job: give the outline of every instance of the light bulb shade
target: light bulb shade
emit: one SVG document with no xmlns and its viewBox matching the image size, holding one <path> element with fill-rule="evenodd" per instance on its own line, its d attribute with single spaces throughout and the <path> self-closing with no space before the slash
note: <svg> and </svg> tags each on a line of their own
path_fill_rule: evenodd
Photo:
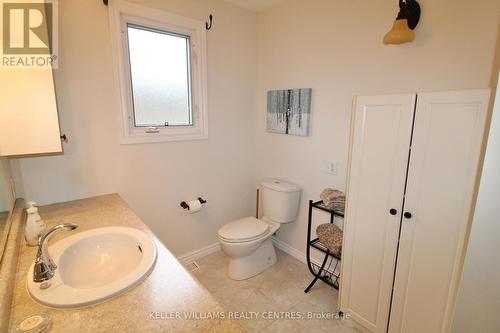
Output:
<svg viewBox="0 0 500 333">
<path fill-rule="evenodd" d="M 407 19 L 396 19 L 391 30 L 384 36 L 383 43 L 387 45 L 388 44 L 401 44 L 411 42 L 415 39 L 415 35 L 414 31 L 409 28 Z"/>
</svg>

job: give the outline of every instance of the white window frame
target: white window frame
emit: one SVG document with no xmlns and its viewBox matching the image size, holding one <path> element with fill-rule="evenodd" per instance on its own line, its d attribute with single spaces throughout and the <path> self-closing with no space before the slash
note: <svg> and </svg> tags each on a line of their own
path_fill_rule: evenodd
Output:
<svg viewBox="0 0 500 333">
<path fill-rule="evenodd" d="M 207 79 L 206 60 L 206 34 L 204 22 L 159 10 L 119 0 L 110 1 L 109 16 L 115 79 L 115 84 L 120 100 L 122 127 L 121 144 L 129 144 L 208 139 Z M 189 36 L 190 46 L 191 73 L 192 125 L 180 126 L 146 128 L 135 126 L 132 93 L 132 84 L 130 74 L 130 62 L 127 35 L 127 23 Z"/>
</svg>

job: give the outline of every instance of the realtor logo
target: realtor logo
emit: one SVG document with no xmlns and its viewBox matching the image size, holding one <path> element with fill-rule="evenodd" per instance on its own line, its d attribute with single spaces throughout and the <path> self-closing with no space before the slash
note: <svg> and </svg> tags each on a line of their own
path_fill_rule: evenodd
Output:
<svg viewBox="0 0 500 333">
<path fill-rule="evenodd" d="M 11 0 L 0 0 L 2 4 L 2 52 L 1 67 L 31 67 L 54 68 L 57 64 L 57 41 L 58 37 L 57 32 L 57 0 L 30 0 L 19 1 Z"/>
</svg>

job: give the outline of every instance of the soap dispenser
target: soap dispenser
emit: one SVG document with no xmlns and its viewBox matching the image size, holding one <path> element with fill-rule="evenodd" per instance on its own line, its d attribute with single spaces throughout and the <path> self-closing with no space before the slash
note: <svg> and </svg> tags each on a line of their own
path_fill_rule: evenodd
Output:
<svg viewBox="0 0 500 333">
<path fill-rule="evenodd" d="M 30 206 L 27 210 L 27 218 L 25 230 L 25 237 L 26 241 L 29 246 L 38 246 L 38 237 L 42 234 L 46 227 L 45 223 L 41 218 L 38 212 L 38 208 L 34 205 L 30 205 Z"/>
</svg>

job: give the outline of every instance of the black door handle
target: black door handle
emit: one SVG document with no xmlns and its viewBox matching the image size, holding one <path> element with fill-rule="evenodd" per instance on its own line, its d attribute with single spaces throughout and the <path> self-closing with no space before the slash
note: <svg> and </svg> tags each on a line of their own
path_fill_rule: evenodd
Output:
<svg viewBox="0 0 500 333">
<path fill-rule="evenodd" d="M 404 215 L 404 217 L 408 219 L 412 218 L 412 214 L 409 212 L 405 212 Z"/>
<path fill-rule="evenodd" d="M 396 215 L 397 214 L 397 210 L 393 208 L 391 208 L 389 212 L 390 212 L 391 215 Z"/>
</svg>

